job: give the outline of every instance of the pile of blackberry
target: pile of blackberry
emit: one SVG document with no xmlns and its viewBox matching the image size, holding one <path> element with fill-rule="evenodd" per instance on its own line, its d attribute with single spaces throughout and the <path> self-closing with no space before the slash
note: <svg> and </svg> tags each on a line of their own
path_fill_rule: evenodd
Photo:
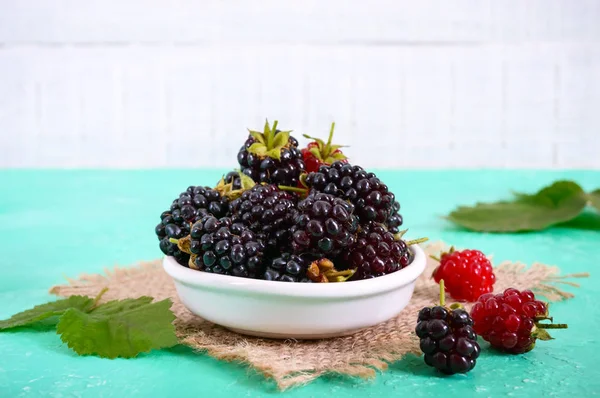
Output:
<svg viewBox="0 0 600 398">
<path fill-rule="evenodd" d="M 299 148 L 298 141 L 287 131 L 278 130 L 276 120 L 271 126 L 267 121 L 262 132 L 252 131 L 236 156 L 241 170 L 228 172 L 214 188 L 192 186 L 182 193 L 161 216 L 161 222 L 155 229 L 164 255 L 172 256 L 181 264 L 197 270 L 219 274 L 276 281 L 299 282 L 336 282 L 374 278 L 395 272 L 409 265 L 412 259 L 410 250 L 399 234 L 403 220 L 395 196 L 376 175 L 350 163 L 339 146 L 315 138 L 304 148 Z M 310 159 L 312 172 L 307 172 L 302 158 Z"/>
<path fill-rule="evenodd" d="M 229 201 L 226 197 L 222 197 L 218 192 L 211 188 L 199 186 L 189 186 L 187 190 L 181 193 L 177 199 L 173 200 L 169 210 L 164 211 L 160 216 L 161 222 L 155 227 L 155 232 L 160 242 L 159 246 L 162 252 L 166 255 L 175 257 L 178 262 L 182 265 L 188 265 L 189 255 L 181 251 L 175 243 L 170 242 L 170 239 L 179 239 L 184 237 L 190 233 L 190 225 L 204 216 L 210 214 L 216 217 L 223 217 L 229 213 Z"/>
</svg>

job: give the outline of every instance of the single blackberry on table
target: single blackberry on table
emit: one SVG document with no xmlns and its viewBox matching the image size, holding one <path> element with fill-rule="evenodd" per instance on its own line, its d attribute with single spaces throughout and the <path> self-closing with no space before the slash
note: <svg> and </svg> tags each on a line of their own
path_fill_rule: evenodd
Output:
<svg viewBox="0 0 600 398">
<path fill-rule="evenodd" d="M 263 279 L 272 281 L 293 282 L 297 282 L 312 283 L 311 279 L 307 275 L 307 270 L 314 257 L 303 255 L 295 255 L 284 251 L 279 257 L 273 259 L 267 267 L 263 277 Z"/>
<path fill-rule="evenodd" d="M 298 213 L 294 225 L 291 229 L 292 237 L 291 247 L 295 253 L 308 253 L 319 256 L 335 257 L 343 250 L 350 248 L 356 241 L 356 234 L 358 227 L 358 219 L 354 214 L 354 205 L 342 199 L 326 193 L 313 193 L 298 203 Z"/>
<path fill-rule="evenodd" d="M 543 320 L 552 320 L 548 313 L 548 305 L 536 299 L 534 293 L 529 290 L 520 291 L 510 287 L 503 292 L 495 295 L 491 293 L 484 294 L 478 298 L 477 303 L 472 307 L 471 312 L 474 322 L 475 331 L 479 334 L 495 348 L 502 351 L 515 354 L 528 352 L 534 348 L 536 340 L 548 340 L 552 338 L 545 329 L 562 329 L 567 328 L 567 324 L 542 323 Z"/>
<path fill-rule="evenodd" d="M 231 219 L 227 217 L 219 219 L 213 216 L 205 216 L 191 226 L 189 248 L 191 254 L 190 267 L 202 271 L 219 274 L 251 278 L 258 278 L 264 273 L 264 257 L 265 245 L 253 232 L 240 223 L 233 223 Z"/>
<path fill-rule="evenodd" d="M 356 242 L 349 250 L 344 252 L 342 256 L 342 263 L 348 268 L 356 269 L 353 280 L 367 279 L 392 273 L 401 269 L 409 265 L 411 261 L 411 256 L 406 243 L 402 240 L 396 240 L 391 232 L 387 231 L 383 225 L 375 223 L 368 223 L 360 227 L 357 235 Z"/>
<path fill-rule="evenodd" d="M 196 186 L 189 186 L 186 191 L 181 193 L 178 198 L 173 201 L 169 210 L 163 212 L 160 217 L 162 221 L 155 227 L 155 232 L 160 242 L 159 246 L 165 255 L 174 256 L 181 265 L 188 265 L 189 256 L 179 250 L 176 244 L 169 241 L 170 238 L 175 239 L 179 239 L 189 234 L 190 230 L 190 225 L 201 218 L 206 215 L 211 214 L 217 217 L 222 217 L 226 215 L 229 209 L 229 200 L 225 197 L 221 196 L 218 192 L 208 187 Z"/>
<path fill-rule="evenodd" d="M 279 253 L 289 247 L 291 238 L 290 229 L 293 225 L 298 213 L 297 206 L 298 198 L 295 193 L 280 190 L 276 185 L 256 185 L 243 193 L 240 197 L 232 201 L 230 206 L 233 222 L 240 222 L 246 225 L 259 237 L 264 240 L 268 248 L 275 250 Z"/>
<path fill-rule="evenodd" d="M 321 166 L 318 172 L 309 173 L 304 181 L 308 188 L 314 190 L 339 197 L 348 200 L 356 206 L 356 213 L 362 223 L 374 221 L 380 223 L 386 223 L 391 216 L 397 213 L 400 207 L 396 203 L 394 194 L 389 191 L 387 186 L 373 173 L 365 171 L 362 167 L 346 164 L 340 161 L 336 161 L 329 166 Z M 393 228 L 397 228 L 403 223 L 399 215 L 393 219 Z"/>
<path fill-rule="evenodd" d="M 243 172 L 257 182 L 263 183 L 269 183 L 290 186 L 297 186 L 300 175 L 305 168 L 298 145 L 297 140 L 291 136 L 289 131 L 276 130 L 277 122 L 276 120 L 271 128 L 267 120 L 263 132 L 250 131 L 250 135 L 238 153 L 237 158 Z"/>
<path fill-rule="evenodd" d="M 480 352 L 480 347 L 477 342 L 477 336 L 472 326 L 473 322 L 468 312 L 461 308 L 445 308 L 444 301 L 443 282 L 441 283 L 440 306 L 426 307 L 420 310 L 418 317 L 418 321 L 415 331 L 420 340 L 420 349 L 425 354 L 424 360 L 427 365 L 434 367 L 445 374 L 466 373 L 474 368 Z"/>
</svg>

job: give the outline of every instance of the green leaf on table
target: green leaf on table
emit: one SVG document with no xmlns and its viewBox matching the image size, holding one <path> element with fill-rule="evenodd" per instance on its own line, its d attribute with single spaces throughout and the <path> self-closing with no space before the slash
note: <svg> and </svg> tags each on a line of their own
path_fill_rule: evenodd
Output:
<svg viewBox="0 0 600 398">
<path fill-rule="evenodd" d="M 596 210 L 600 211 L 600 189 L 598 189 L 588 194 L 588 196 L 590 203 Z"/>
<path fill-rule="evenodd" d="M 585 193 L 579 185 L 571 181 L 558 181 L 531 195 L 518 193 L 513 201 L 504 201 L 493 203 L 479 203 L 472 207 L 462 206 L 450 213 L 447 218 L 452 221 L 466 228 L 477 231 L 490 232 L 510 232 L 540 230 L 555 224 L 568 221 L 574 218 L 585 208 L 587 200 Z"/>
<path fill-rule="evenodd" d="M 114 300 L 101 305 L 87 313 L 76 308 L 69 309 L 62 315 L 57 326 L 57 332 L 68 346 L 80 355 L 94 354 L 101 357 L 112 358 L 120 357 L 129 358 L 134 357 L 142 352 L 174 346 L 178 343 L 173 323 L 175 316 L 170 309 L 172 302 L 168 299 L 153 303 L 151 297 L 141 297 L 137 299 Z"/>
<path fill-rule="evenodd" d="M 90 310 L 94 303 L 94 299 L 84 296 L 71 296 L 68 298 L 36 306 L 31 309 L 24 311 L 14 315 L 10 318 L 6 320 L 0 320 L 0 330 L 10 329 L 21 326 L 27 326 L 45 320 L 62 315 L 66 311 L 73 308 L 84 312 Z M 54 323 L 58 321 L 57 317 Z"/>
</svg>

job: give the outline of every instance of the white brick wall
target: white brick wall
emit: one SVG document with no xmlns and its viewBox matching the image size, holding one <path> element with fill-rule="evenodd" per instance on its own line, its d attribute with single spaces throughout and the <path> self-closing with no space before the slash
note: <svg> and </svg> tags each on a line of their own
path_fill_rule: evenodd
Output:
<svg viewBox="0 0 600 398">
<path fill-rule="evenodd" d="M 306 1 L 301 2 L 222 0 L 189 1 L 185 0 L 62 0 L 0 0 L 0 167 L 142 167 L 235 166 L 235 154 L 245 135 L 245 127 L 261 127 L 265 117 L 280 119 L 281 126 L 316 135 L 326 135 L 330 121 L 336 120 L 339 142 L 351 145 L 347 152 L 358 162 L 376 167 L 470 167 L 600 168 L 600 0 L 519 0 L 403 1 L 398 0 Z"/>
</svg>

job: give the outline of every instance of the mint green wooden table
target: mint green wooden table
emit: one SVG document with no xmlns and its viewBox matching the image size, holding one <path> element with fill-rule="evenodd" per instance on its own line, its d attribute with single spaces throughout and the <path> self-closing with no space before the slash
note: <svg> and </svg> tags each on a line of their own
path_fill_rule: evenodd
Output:
<svg viewBox="0 0 600 398">
<path fill-rule="evenodd" d="M 495 261 L 508 260 L 537 261 L 560 266 L 564 273 L 590 271 L 591 279 L 583 280 L 581 289 L 571 289 L 578 297 L 552 306 L 555 318 L 570 325 L 568 330 L 555 332 L 556 341 L 540 343 L 534 351 L 521 356 L 504 356 L 485 348 L 477 366 L 471 374 L 440 378 L 417 357 L 409 357 L 394 364 L 372 382 L 331 375 L 282 394 L 291 397 L 335 396 L 339 397 L 426 396 L 567 396 L 579 397 L 600 393 L 600 363 L 598 359 L 600 325 L 599 284 L 596 270 L 600 265 L 600 234 L 598 230 L 576 228 L 580 221 L 539 233 L 504 235 L 480 234 L 457 229 L 438 217 L 459 204 L 498 199 L 512 190 L 533 191 L 557 178 L 572 178 L 588 189 L 600 187 L 600 172 L 582 171 L 560 172 L 506 171 L 387 171 L 378 173 L 397 195 L 411 236 L 427 236 L 434 240 L 441 239 L 458 246 L 477 248 L 494 255 Z M 131 263 L 160 256 L 153 230 L 160 213 L 179 192 L 191 184 L 213 184 L 224 170 L 186 170 L 182 171 L 0 171 L 0 319 L 49 299 L 48 287 L 64 282 L 63 277 L 102 271 L 105 266 Z M 112 360 L 75 356 L 52 331 L 0 333 L 0 397 L 34 396 L 82 397 L 193 397 L 273 396 L 277 394 L 274 385 L 241 365 L 220 362 L 181 346 L 128 360 Z M 594 223 L 600 229 L 600 217 L 588 213 L 586 225 Z"/>
</svg>

